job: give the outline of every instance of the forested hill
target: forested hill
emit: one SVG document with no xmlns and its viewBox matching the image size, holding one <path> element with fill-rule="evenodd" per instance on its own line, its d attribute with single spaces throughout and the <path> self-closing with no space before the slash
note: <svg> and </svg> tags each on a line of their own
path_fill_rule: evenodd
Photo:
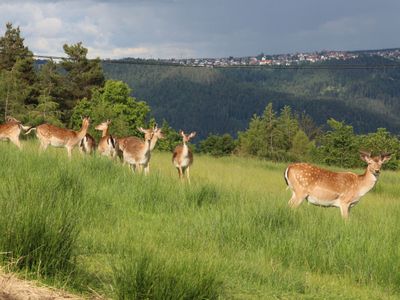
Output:
<svg viewBox="0 0 400 300">
<path fill-rule="evenodd" d="M 374 131 L 383 126 L 393 133 L 400 133 L 400 68 L 374 69 L 339 69 L 308 70 L 290 69 L 274 70 L 263 68 L 237 68 L 221 69 L 109 63 L 102 64 L 107 78 L 126 81 L 133 90 L 133 94 L 139 99 L 148 102 L 156 119 L 160 122 L 164 118 L 175 129 L 195 130 L 203 137 L 211 133 L 230 133 L 236 135 L 237 131 L 244 130 L 253 114 L 261 114 L 268 102 L 272 102 L 276 111 L 289 104 L 295 112 L 305 112 L 311 116 L 317 124 L 324 125 L 329 117 L 342 120 L 353 126 L 356 132 L 361 133 Z M 325 62 L 325 64 L 385 64 L 394 62 L 378 57 L 362 57 L 356 59 L 344 61 Z"/>
</svg>

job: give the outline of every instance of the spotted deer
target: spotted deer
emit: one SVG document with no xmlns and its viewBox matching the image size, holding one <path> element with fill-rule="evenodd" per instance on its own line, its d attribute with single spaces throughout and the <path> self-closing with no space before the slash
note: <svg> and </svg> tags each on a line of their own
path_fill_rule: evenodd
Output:
<svg viewBox="0 0 400 300">
<path fill-rule="evenodd" d="M 40 150 L 45 151 L 49 145 L 56 147 L 64 147 L 67 149 L 68 157 L 71 158 L 73 148 L 78 145 L 87 133 L 88 128 L 90 123 L 90 118 L 88 117 L 83 118 L 81 129 L 79 131 L 75 131 L 67 129 L 60 128 L 56 126 L 49 124 L 43 124 L 36 127 L 32 127 L 24 134 L 29 134 L 32 130 L 36 130 L 36 135 L 40 142 Z"/>
<path fill-rule="evenodd" d="M 150 151 L 153 151 L 158 140 L 160 139 L 164 139 L 165 137 L 163 133 L 162 132 L 161 128 L 158 128 L 158 125 L 156 124 L 154 129 L 153 130 L 153 136 L 150 143 Z M 117 139 L 118 147 L 118 152 L 122 160 L 122 154 L 126 144 L 126 141 L 131 140 L 142 141 L 137 137 L 132 136 L 130 137 L 119 138 Z M 149 165 L 148 163 L 148 167 L 149 169 Z"/>
<path fill-rule="evenodd" d="M 350 172 L 334 172 L 327 170 L 305 163 L 296 163 L 289 165 L 285 171 L 284 176 L 287 184 L 292 191 L 292 196 L 288 203 L 292 207 L 298 207 L 306 198 L 309 203 L 320 206 L 329 207 L 339 207 L 343 218 L 348 218 L 350 208 L 357 204 L 362 196 L 363 196 L 374 187 L 378 179 L 382 165 L 391 158 L 391 154 L 383 154 L 372 157 L 370 153 L 360 151 L 360 158 L 368 164 L 364 173 L 360 175 Z"/>
<path fill-rule="evenodd" d="M 181 179 L 183 179 L 184 175 L 186 174 L 187 179 L 190 184 L 190 167 L 193 163 L 193 154 L 191 150 L 188 146 L 187 144 L 196 134 L 196 132 L 193 132 L 188 135 L 187 135 L 181 130 L 179 131 L 180 135 L 182 136 L 183 144 L 181 145 L 176 146 L 176 147 L 173 153 L 172 161 L 175 167 L 177 168 L 179 177 Z"/>
<path fill-rule="evenodd" d="M 86 133 L 86 134 L 80 142 L 79 145 L 79 149 L 81 153 L 91 154 L 94 153 L 94 152 L 96 148 L 96 142 L 94 138 L 88 133 Z"/>
<path fill-rule="evenodd" d="M 144 140 L 141 140 L 135 137 L 130 137 L 119 139 L 118 142 L 121 143 L 121 148 L 124 163 L 128 163 L 131 167 L 134 172 L 137 170 L 140 171 L 144 170 L 144 174 L 147 175 L 149 172 L 149 167 L 148 167 L 151 155 L 151 149 L 150 151 L 151 143 L 154 133 L 154 129 L 143 129 L 141 126 L 138 130 L 144 133 Z"/>
<path fill-rule="evenodd" d="M 111 122 L 112 121 L 108 120 L 104 122 L 103 122 L 94 128 L 97 130 L 102 131 L 102 136 L 99 141 L 98 145 L 98 149 L 97 149 L 99 154 L 109 157 L 114 158 L 116 157 L 118 150 L 118 144 L 117 139 L 113 137 L 109 134 L 108 129 Z"/>
<path fill-rule="evenodd" d="M 21 130 L 27 131 L 30 127 L 29 126 L 25 126 L 18 120 L 12 117 L 8 116 L 7 118 L 6 116 L 6 123 L 2 124 L 0 124 L 0 140 L 8 140 L 15 144 L 19 149 L 23 149 L 20 142 L 19 137 Z"/>
</svg>

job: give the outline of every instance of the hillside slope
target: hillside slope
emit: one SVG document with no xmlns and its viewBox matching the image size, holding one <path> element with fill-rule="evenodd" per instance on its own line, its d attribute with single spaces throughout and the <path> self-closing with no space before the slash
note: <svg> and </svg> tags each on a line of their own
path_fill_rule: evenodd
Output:
<svg viewBox="0 0 400 300">
<path fill-rule="evenodd" d="M 304 203 L 299 209 L 293 211 L 286 205 L 291 193 L 286 188 L 283 175 L 286 165 L 251 159 L 228 157 L 219 159 L 196 155 L 191 171 L 192 185 L 181 183 L 171 162 L 171 154 L 154 152 L 152 156 L 150 176 L 133 175 L 127 167 L 103 157 L 82 157 L 76 150 L 70 162 L 64 150 L 51 148 L 44 153 L 38 154 L 38 142 L 24 142 L 24 149 L 18 152 L 12 144 L 0 143 L 0 205 L 2 213 L 0 217 L 0 240 L 1 264 L 50 284 L 89 296 L 93 294 L 115 299 L 213 299 L 400 299 L 398 266 L 400 262 L 399 207 L 399 175 L 393 172 L 384 171 L 373 191 L 369 192 L 352 211 L 349 222 L 343 222 L 338 209 L 325 209 Z"/>
<path fill-rule="evenodd" d="M 356 133 L 370 132 L 379 127 L 385 127 L 396 133 L 400 132 L 400 69 L 387 69 L 294 70 L 246 69 L 219 69 L 161 66 L 152 66 L 129 64 L 119 64 L 105 63 L 104 68 L 107 78 L 123 80 L 128 83 L 136 97 L 149 103 L 157 120 L 165 119 L 176 129 L 196 130 L 203 137 L 210 133 L 229 133 L 236 134 L 238 130 L 244 130 L 253 114 L 260 114 L 268 103 L 272 101 L 277 111 L 285 105 L 290 105 L 295 111 L 308 113 L 319 125 L 324 125 L 327 119 L 332 117 L 339 120 L 343 120 L 354 126 Z M 389 63 L 385 59 L 377 57 L 365 57 L 334 64 L 378 64 Z"/>
</svg>

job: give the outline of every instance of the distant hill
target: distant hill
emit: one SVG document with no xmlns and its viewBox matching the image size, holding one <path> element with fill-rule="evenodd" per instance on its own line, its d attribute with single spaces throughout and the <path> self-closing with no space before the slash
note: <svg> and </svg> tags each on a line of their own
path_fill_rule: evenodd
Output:
<svg viewBox="0 0 400 300">
<path fill-rule="evenodd" d="M 148 102 L 156 119 L 160 122 L 165 118 L 174 129 L 196 130 L 202 138 L 210 133 L 230 133 L 236 135 L 237 131 L 244 130 L 253 114 L 261 114 L 268 102 L 273 102 L 276 111 L 286 105 L 290 105 L 294 111 L 308 113 L 319 124 L 324 125 L 327 119 L 331 117 L 353 125 L 356 132 L 361 133 L 374 131 L 379 127 L 384 127 L 396 134 L 400 133 L 400 68 L 382 69 L 334 69 L 312 70 L 290 69 L 274 70 L 265 68 L 223 69 L 180 67 L 152 65 L 118 64 L 104 63 L 104 70 L 107 78 L 122 80 L 128 83 L 133 90 L 133 94 L 139 99 Z M 381 57 L 361 56 L 355 59 L 333 62 L 336 64 L 393 64 L 393 61 Z M 323 62 L 328 65 L 332 62 Z"/>
</svg>

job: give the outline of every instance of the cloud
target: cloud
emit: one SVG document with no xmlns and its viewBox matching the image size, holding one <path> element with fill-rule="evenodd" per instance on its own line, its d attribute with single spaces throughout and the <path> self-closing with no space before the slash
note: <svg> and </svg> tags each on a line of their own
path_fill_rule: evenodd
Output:
<svg viewBox="0 0 400 300">
<path fill-rule="evenodd" d="M 400 1 L 392 0 L 382 0 L 378 6 L 374 0 L 356 0 L 352 1 L 338 0 L 328 6 L 325 1 L 311 0 L 283 0 L 279 1 L 267 0 L 201 0 L 121 0 L 113 1 L 99 0 L 47 1 L 43 0 L 16 1 L 0 5 L 0 25 L 10 21 L 15 25 L 20 27 L 27 45 L 34 53 L 46 55 L 63 55 L 62 45 L 80 42 L 89 49 L 89 55 L 113 58 L 132 56 L 160 58 L 173 57 L 203 57 L 240 56 L 253 55 L 261 52 L 270 53 L 283 53 L 324 49 L 347 49 L 380 48 L 397 46 L 395 38 L 400 21 L 396 14 L 400 9 Z"/>
</svg>

